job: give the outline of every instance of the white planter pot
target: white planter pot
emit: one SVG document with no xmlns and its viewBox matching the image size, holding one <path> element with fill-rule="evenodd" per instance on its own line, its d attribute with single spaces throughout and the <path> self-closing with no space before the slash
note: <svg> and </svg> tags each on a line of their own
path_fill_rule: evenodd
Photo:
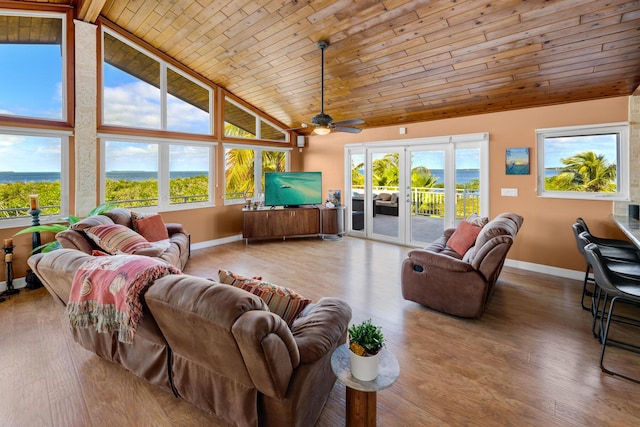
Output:
<svg viewBox="0 0 640 427">
<path fill-rule="evenodd" d="M 373 356 L 364 357 L 357 355 L 349 350 L 351 367 L 351 372 L 354 377 L 362 381 L 369 381 L 373 380 L 378 376 L 379 358 L 379 353 Z"/>
</svg>

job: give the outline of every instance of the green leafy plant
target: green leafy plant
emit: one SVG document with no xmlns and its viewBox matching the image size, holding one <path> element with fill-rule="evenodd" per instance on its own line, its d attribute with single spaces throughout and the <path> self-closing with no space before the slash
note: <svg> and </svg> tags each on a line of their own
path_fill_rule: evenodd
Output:
<svg viewBox="0 0 640 427">
<path fill-rule="evenodd" d="M 72 225 L 80 221 L 82 219 L 76 216 L 70 215 L 67 217 L 61 218 L 58 220 L 68 222 L 68 225 L 62 224 L 55 224 L 32 226 L 24 229 L 15 234 L 15 236 L 22 234 L 38 232 L 51 232 L 56 234 L 62 231 L 68 230 Z M 53 240 L 38 247 L 33 249 L 32 253 L 39 251 L 45 253 L 61 248 L 60 244 L 57 240 Z M 114 208 L 117 205 L 110 203 L 103 203 L 90 211 L 88 217 L 100 215 Z"/>
<path fill-rule="evenodd" d="M 371 318 L 357 325 L 352 325 L 348 330 L 349 336 L 350 350 L 354 353 L 360 356 L 372 356 L 377 354 L 385 345 L 385 341 L 381 327 L 373 324 L 372 325 Z"/>
</svg>

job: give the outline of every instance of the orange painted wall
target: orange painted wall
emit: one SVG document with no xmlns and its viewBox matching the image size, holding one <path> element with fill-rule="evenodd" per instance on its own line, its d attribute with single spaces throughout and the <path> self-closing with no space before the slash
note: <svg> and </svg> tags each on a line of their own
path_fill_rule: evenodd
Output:
<svg viewBox="0 0 640 427">
<path fill-rule="evenodd" d="M 608 217 L 613 210 L 612 201 L 583 201 L 541 198 L 536 195 L 537 157 L 535 130 L 541 128 L 628 121 L 628 97 L 616 97 L 607 99 L 449 119 L 406 125 L 407 135 L 399 135 L 399 126 L 368 129 L 359 134 L 333 133 L 328 136 L 312 136 L 304 153 L 303 170 L 319 170 L 323 172 L 323 189 L 344 189 L 344 146 L 348 144 L 385 141 L 470 133 L 490 132 L 490 212 L 491 218 L 502 212 L 516 212 L 525 218 L 524 224 L 509 254 L 510 259 L 525 262 L 582 271 L 584 267 L 584 258 L 578 253 L 571 226 L 579 215 L 583 217 L 594 234 L 622 238 L 622 234 Z M 505 175 L 505 148 L 530 147 L 531 174 L 524 176 Z M 518 188 L 519 197 L 504 197 L 500 195 L 500 188 Z"/>
</svg>

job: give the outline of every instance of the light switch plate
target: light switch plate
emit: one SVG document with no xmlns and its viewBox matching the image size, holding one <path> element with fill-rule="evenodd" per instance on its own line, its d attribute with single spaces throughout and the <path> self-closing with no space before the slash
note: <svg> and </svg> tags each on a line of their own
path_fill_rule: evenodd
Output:
<svg viewBox="0 0 640 427">
<path fill-rule="evenodd" d="M 517 197 L 518 195 L 518 189 L 516 188 L 502 188 L 501 190 L 501 194 L 502 196 Z"/>
</svg>

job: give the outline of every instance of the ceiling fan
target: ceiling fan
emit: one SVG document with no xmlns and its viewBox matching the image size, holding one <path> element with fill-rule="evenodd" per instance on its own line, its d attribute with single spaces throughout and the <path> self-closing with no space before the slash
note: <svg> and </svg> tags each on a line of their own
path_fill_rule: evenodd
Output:
<svg viewBox="0 0 640 427">
<path fill-rule="evenodd" d="M 330 44 L 326 40 L 321 40 L 316 44 L 321 50 L 321 111 L 311 119 L 311 123 L 315 128 L 313 133 L 317 135 L 324 135 L 328 134 L 332 131 L 346 132 L 351 133 L 360 133 L 362 129 L 345 126 L 363 124 L 365 120 L 359 119 L 351 119 L 334 122 L 332 117 L 329 115 L 324 113 L 324 52 Z M 300 127 L 305 128 L 309 126 L 304 122 Z"/>
</svg>

